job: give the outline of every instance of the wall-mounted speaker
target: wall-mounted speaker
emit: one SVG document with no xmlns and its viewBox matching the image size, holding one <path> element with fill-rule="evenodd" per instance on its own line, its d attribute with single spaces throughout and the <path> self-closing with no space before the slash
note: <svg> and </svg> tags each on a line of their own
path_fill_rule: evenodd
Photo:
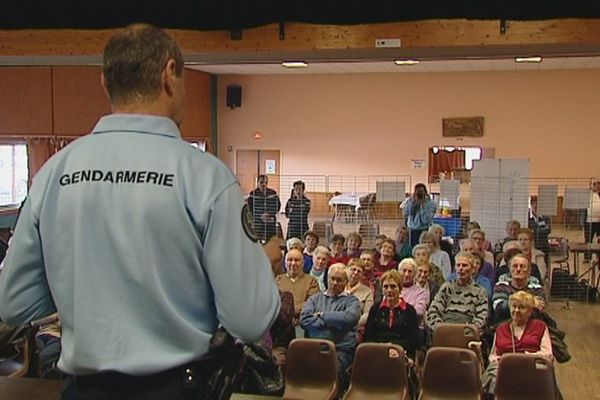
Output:
<svg viewBox="0 0 600 400">
<path fill-rule="evenodd" d="M 227 85 L 226 100 L 226 105 L 232 109 L 237 107 L 241 107 L 242 103 L 242 87 L 237 85 Z"/>
</svg>

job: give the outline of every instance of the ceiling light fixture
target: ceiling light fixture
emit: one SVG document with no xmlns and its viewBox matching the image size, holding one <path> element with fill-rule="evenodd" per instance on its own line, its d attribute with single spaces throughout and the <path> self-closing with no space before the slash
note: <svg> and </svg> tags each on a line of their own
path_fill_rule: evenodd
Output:
<svg viewBox="0 0 600 400">
<path fill-rule="evenodd" d="M 542 61 L 542 57 L 540 56 L 530 56 L 526 57 L 515 57 L 515 62 L 520 63 L 541 63 Z"/>
<path fill-rule="evenodd" d="M 402 66 L 406 65 L 410 66 L 411 65 L 416 65 L 420 63 L 420 61 L 419 60 L 411 59 L 407 59 L 403 60 L 394 60 L 394 64 Z"/>
<path fill-rule="evenodd" d="M 287 68 L 307 68 L 309 64 L 303 61 L 285 61 L 281 63 L 282 67 Z"/>
</svg>

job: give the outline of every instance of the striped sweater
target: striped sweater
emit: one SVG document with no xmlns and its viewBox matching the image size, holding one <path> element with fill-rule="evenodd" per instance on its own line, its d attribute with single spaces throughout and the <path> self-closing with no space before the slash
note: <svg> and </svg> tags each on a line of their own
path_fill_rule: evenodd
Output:
<svg viewBox="0 0 600 400">
<path fill-rule="evenodd" d="M 488 297 L 485 289 L 475 283 L 461 286 L 455 281 L 444 283 L 439 290 L 428 310 L 426 321 L 429 328 L 435 330 L 438 324 L 447 322 L 452 323 L 469 323 L 477 325 L 479 328 L 483 328 L 487 322 L 488 312 Z"/>
</svg>

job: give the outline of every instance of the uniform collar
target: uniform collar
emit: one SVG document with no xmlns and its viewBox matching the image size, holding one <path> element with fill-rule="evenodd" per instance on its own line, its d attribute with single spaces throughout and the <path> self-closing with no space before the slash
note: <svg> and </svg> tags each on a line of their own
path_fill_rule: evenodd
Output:
<svg viewBox="0 0 600 400">
<path fill-rule="evenodd" d="M 92 132 L 93 134 L 114 133 L 121 133 L 126 132 L 156 135 L 180 138 L 181 134 L 177 126 L 170 118 L 158 116 L 135 114 L 113 114 L 102 117 L 97 123 Z"/>
</svg>

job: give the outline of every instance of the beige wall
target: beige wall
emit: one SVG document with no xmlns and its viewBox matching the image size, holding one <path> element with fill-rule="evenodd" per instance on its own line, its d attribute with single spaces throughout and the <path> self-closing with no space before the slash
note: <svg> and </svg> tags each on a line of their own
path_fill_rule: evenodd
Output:
<svg viewBox="0 0 600 400">
<path fill-rule="evenodd" d="M 411 159 L 427 159 L 428 147 L 435 145 L 472 145 L 495 148 L 497 158 L 530 158 L 532 177 L 574 177 L 600 175 L 600 165 L 597 161 L 600 145 L 600 70 L 574 70 L 570 71 L 370 74 L 338 75 L 251 76 L 220 76 L 218 92 L 219 156 L 235 171 L 235 149 L 282 149 L 282 174 L 320 174 L 339 175 L 412 174 L 413 182 L 426 180 L 427 169 L 411 170 Z M 441 118 L 480 116 L 485 118 L 484 137 L 475 139 L 442 138 Z M 231 110 L 224 105 L 227 84 L 240 84 L 243 88 L 243 107 Z M 252 134 L 258 130 L 264 136 L 259 140 L 252 139 Z"/>
</svg>

